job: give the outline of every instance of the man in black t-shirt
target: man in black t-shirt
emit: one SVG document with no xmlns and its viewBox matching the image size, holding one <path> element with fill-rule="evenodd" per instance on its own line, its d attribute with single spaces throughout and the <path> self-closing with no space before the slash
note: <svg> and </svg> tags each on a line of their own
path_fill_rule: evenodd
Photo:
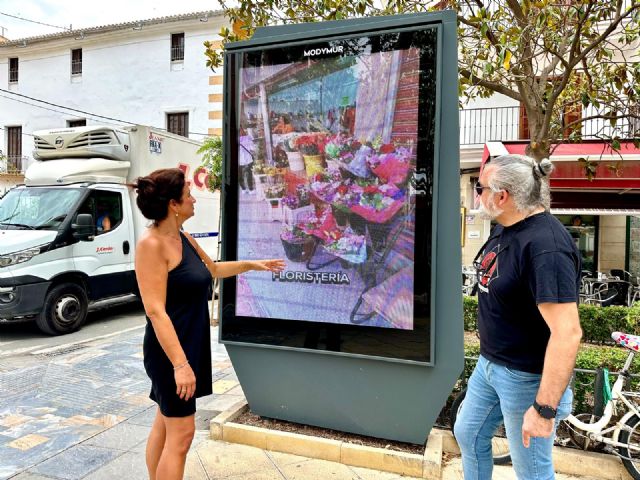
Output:
<svg viewBox="0 0 640 480">
<path fill-rule="evenodd" d="M 574 366 L 581 335 L 577 305 L 580 280 L 580 255 L 571 237 L 559 221 L 548 212 L 550 201 L 548 177 L 554 166 L 547 158 L 539 163 L 525 156 L 506 155 L 495 159 L 483 167 L 476 189 L 481 201 L 481 214 L 498 222 L 474 263 L 478 272 L 478 324 L 482 354 L 468 384 L 467 395 L 455 426 L 455 434 L 461 449 L 465 479 L 490 479 L 492 471 L 491 439 L 499 425 L 504 422 L 515 472 L 520 480 L 554 479 L 551 454 L 555 429 L 559 421 L 571 412 L 572 393 L 568 385 Z"/>
</svg>

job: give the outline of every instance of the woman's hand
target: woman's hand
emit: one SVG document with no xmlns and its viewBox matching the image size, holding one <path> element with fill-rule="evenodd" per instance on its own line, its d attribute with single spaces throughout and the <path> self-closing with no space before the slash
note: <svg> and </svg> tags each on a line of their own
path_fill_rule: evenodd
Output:
<svg viewBox="0 0 640 480">
<path fill-rule="evenodd" d="M 280 259 L 269 259 L 265 260 L 257 260 L 251 262 L 251 270 L 263 271 L 280 272 L 285 268 L 286 264 L 284 260 Z"/>
<path fill-rule="evenodd" d="M 176 393 L 181 399 L 186 401 L 193 397 L 195 393 L 196 383 L 196 378 L 191 366 L 188 364 L 174 371 L 174 376 L 177 387 Z"/>
</svg>

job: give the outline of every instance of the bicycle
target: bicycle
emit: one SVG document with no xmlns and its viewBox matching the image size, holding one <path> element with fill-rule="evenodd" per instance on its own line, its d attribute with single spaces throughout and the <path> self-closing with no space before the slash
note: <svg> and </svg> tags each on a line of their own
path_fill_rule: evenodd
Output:
<svg viewBox="0 0 640 480">
<path fill-rule="evenodd" d="M 617 374 L 613 387 L 609 387 L 608 374 L 606 370 L 598 377 L 595 388 L 596 405 L 593 414 L 570 415 L 562 421 L 569 430 L 571 441 L 580 448 L 587 450 L 600 444 L 609 446 L 610 452 L 620 457 L 624 466 L 633 479 L 640 480 L 640 408 L 631 399 L 640 397 L 639 393 L 622 390 L 630 376 L 629 371 L 635 354 L 640 352 L 640 337 L 615 331 L 610 337 L 619 345 L 628 349 L 629 353 L 623 367 Z M 511 459 L 505 439 L 497 432 L 498 436 L 494 440 L 494 464 L 499 465 L 509 463 Z M 452 430 L 466 393 L 466 389 L 459 393 L 452 405 L 450 416 Z M 618 413 L 624 405 L 627 411 Z M 590 421 L 582 421 L 583 418 Z"/>
</svg>

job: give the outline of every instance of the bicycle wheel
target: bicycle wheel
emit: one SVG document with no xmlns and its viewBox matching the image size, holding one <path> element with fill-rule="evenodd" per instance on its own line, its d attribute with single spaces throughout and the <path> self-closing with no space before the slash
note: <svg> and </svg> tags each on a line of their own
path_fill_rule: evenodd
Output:
<svg viewBox="0 0 640 480">
<path fill-rule="evenodd" d="M 500 425 L 492 441 L 492 448 L 494 465 L 503 465 L 511 463 L 510 453 L 504 425 Z M 452 431 L 455 435 L 454 430 L 454 426 L 466 395 L 466 388 L 457 395 L 452 404 L 450 411 L 450 423 Z"/>
<path fill-rule="evenodd" d="M 640 417 L 634 415 L 627 420 L 625 424 L 627 428 L 621 431 L 619 438 L 619 442 L 625 444 L 625 446 L 617 447 L 625 467 L 634 480 L 640 480 Z"/>
</svg>

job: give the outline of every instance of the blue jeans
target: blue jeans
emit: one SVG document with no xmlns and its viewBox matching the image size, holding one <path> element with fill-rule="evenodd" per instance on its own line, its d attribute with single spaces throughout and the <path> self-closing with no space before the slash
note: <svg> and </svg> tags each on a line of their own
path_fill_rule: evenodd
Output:
<svg viewBox="0 0 640 480">
<path fill-rule="evenodd" d="M 531 437 L 530 448 L 525 448 L 522 442 L 522 429 L 523 417 L 535 399 L 540 383 L 541 375 L 511 369 L 491 362 L 481 356 L 470 378 L 466 396 L 454 427 L 456 438 L 461 450 L 465 480 L 491 480 L 493 465 L 491 441 L 498 427 L 504 422 L 514 470 L 519 480 L 543 480 L 554 479 L 554 472 L 552 460 L 552 451 L 555 429 L 549 438 Z M 569 386 L 564 393 L 558 408 L 556 424 L 571 413 L 573 395 Z"/>
</svg>

